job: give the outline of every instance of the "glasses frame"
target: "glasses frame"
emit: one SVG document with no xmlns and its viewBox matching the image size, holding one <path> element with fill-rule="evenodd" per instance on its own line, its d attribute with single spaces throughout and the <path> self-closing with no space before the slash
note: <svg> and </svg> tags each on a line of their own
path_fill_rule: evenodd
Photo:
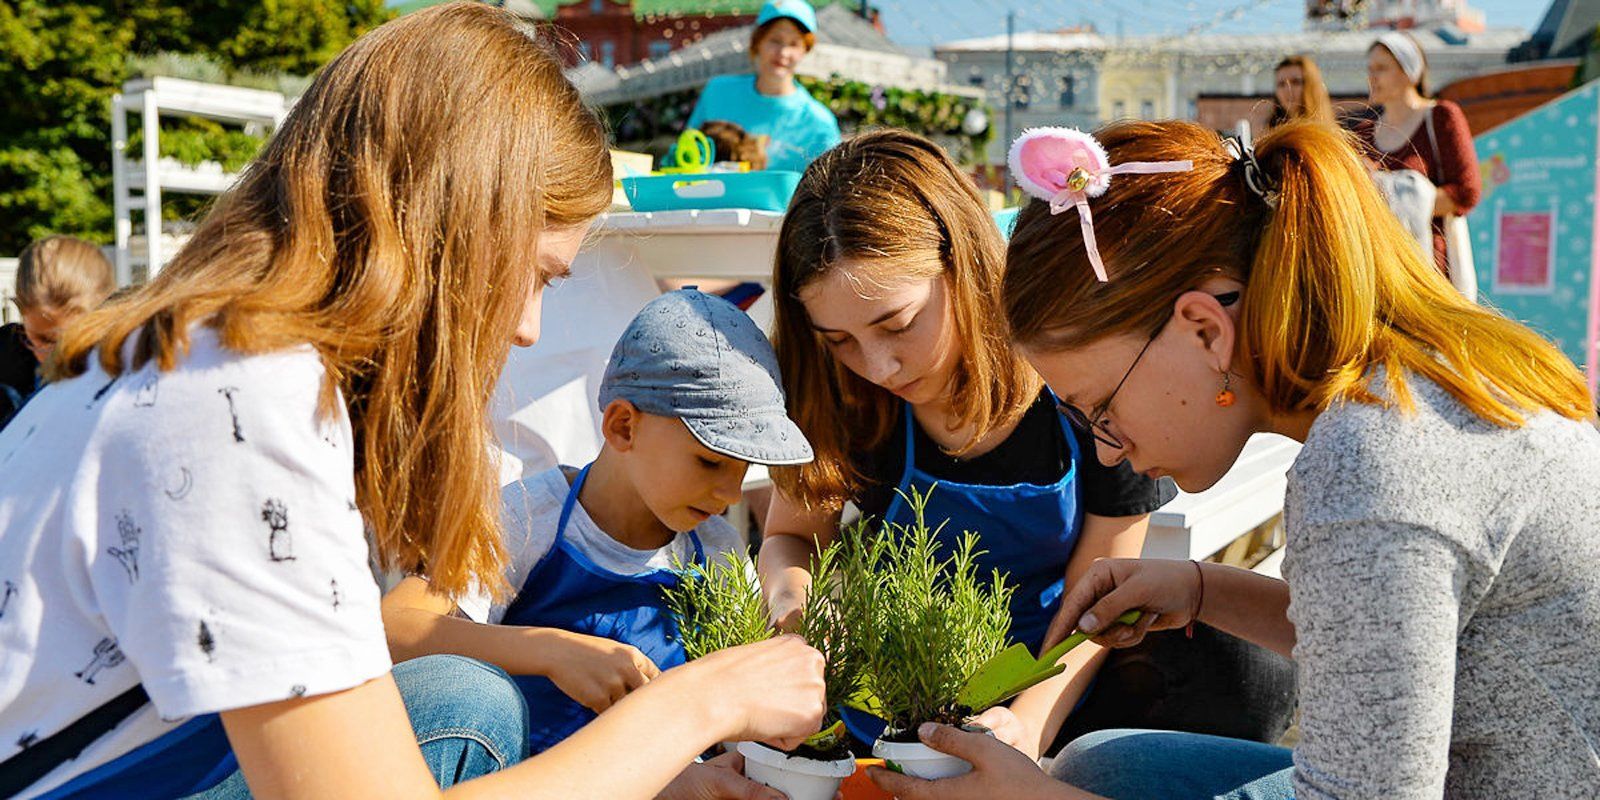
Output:
<svg viewBox="0 0 1600 800">
<path fill-rule="evenodd" d="M 1111 404 L 1143 357 L 1171 320 L 1170 316 L 1152 333 L 1131 363 L 1108 397 L 1095 408 L 1092 416 L 1067 403 L 1057 402 L 1057 410 L 1075 427 L 1090 434 L 1095 441 L 1117 450 L 1124 449 L 1125 445 L 1116 434 L 1110 430 L 1107 418 Z M 1214 296 L 1223 307 L 1231 306 L 1240 300 L 1241 292 L 1233 291 Z"/>
</svg>

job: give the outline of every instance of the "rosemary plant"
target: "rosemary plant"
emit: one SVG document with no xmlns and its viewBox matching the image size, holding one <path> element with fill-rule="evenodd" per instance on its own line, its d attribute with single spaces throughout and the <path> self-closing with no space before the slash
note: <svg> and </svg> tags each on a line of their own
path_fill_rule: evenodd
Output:
<svg viewBox="0 0 1600 800">
<path fill-rule="evenodd" d="M 959 725 L 979 709 L 965 707 L 957 700 L 970 677 L 986 662 L 1006 648 L 1010 619 L 1008 604 L 1012 590 L 998 571 L 982 577 L 977 563 L 978 535 L 966 531 L 953 551 L 945 554 L 937 540 L 940 527 L 930 528 L 925 519 L 926 496 L 914 493 L 906 498 L 915 515 L 912 524 L 859 525 L 844 538 L 851 542 L 844 559 L 843 607 L 860 666 L 860 684 L 865 706 L 889 721 L 891 732 L 906 732 L 927 721 Z"/>
<path fill-rule="evenodd" d="M 701 564 L 676 564 L 676 569 L 683 577 L 675 586 L 662 589 L 667 607 L 677 623 L 687 659 L 694 660 L 716 651 L 764 640 L 773 634 L 754 569 L 734 552 Z"/>
</svg>

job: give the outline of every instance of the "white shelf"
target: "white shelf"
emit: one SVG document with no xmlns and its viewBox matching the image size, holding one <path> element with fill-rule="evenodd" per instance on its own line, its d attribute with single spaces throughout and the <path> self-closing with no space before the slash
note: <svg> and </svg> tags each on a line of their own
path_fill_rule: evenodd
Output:
<svg viewBox="0 0 1600 800">
<path fill-rule="evenodd" d="M 125 286 L 133 281 L 135 264 L 146 264 L 146 277 L 155 275 L 174 251 L 163 244 L 164 235 L 142 236 L 136 250 L 133 228 L 133 213 L 140 212 L 148 232 L 161 234 L 161 204 L 163 192 L 214 195 L 227 191 L 239 177 L 224 171 L 220 165 L 185 166 L 174 159 L 159 157 L 160 116 L 196 116 L 258 129 L 276 128 L 286 115 L 289 102 L 281 93 L 163 77 L 127 81 L 111 100 L 112 152 L 115 229 L 115 260 L 118 283 Z M 138 159 L 126 153 L 130 135 L 127 116 L 135 113 L 144 139 Z"/>
<path fill-rule="evenodd" d="M 217 164 L 194 167 L 164 158 L 157 166 L 157 183 L 162 190 L 194 194 L 219 194 L 224 192 L 236 182 L 239 174 L 226 172 Z M 142 161 L 128 161 L 128 180 L 132 185 L 143 186 L 147 179 Z"/>
<path fill-rule="evenodd" d="M 275 126 L 284 116 L 287 106 L 284 96 L 278 92 L 207 83 L 168 77 L 155 77 L 128 81 L 123 85 L 123 94 L 126 98 L 152 91 L 159 113 L 166 116 L 196 116 L 226 122 L 255 122 Z"/>
</svg>

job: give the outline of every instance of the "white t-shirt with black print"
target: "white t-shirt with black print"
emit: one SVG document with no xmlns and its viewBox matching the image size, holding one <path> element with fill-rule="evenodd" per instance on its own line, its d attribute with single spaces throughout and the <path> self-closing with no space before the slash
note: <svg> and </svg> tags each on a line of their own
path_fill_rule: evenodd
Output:
<svg viewBox="0 0 1600 800">
<path fill-rule="evenodd" d="M 570 488 L 567 472 L 558 466 L 507 485 L 501 491 L 501 516 L 508 556 L 507 578 L 514 591 L 520 592 L 534 568 L 554 544 L 560 515 Z M 630 575 L 656 569 L 671 569 L 675 564 L 692 561 L 695 553 L 691 536 L 682 532 L 664 547 L 650 550 L 633 549 L 611 537 L 595 523 L 580 504 L 575 503 L 564 536 L 572 545 L 598 567 L 619 574 Z M 749 565 L 748 548 L 744 538 L 725 518 L 718 516 L 701 523 L 695 530 L 707 559 L 721 561 L 729 551 L 736 553 Z M 496 602 L 484 593 L 458 599 L 460 611 L 474 621 L 500 625 L 513 598 L 508 597 Z"/>
<path fill-rule="evenodd" d="M 333 417 L 317 416 L 325 368 L 310 346 L 250 357 L 222 349 L 211 329 L 195 327 L 189 354 L 173 372 L 159 372 L 154 363 L 112 379 L 95 364 L 79 378 L 48 385 L 0 435 L 0 678 L 0 758 L 10 758 L 141 682 L 153 701 L 23 794 L 32 797 L 161 736 L 190 716 L 345 690 L 382 675 L 391 668 L 360 513 L 355 509 L 351 426 L 341 404 Z"/>
</svg>

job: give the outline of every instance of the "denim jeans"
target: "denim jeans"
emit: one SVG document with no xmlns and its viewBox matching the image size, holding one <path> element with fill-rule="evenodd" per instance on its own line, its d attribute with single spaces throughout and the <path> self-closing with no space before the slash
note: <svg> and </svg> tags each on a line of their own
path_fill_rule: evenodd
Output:
<svg viewBox="0 0 1600 800">
<path fill-rule="evenodd" d="M 1218 800 L 1293 800 L 1292 750 L 1251 741 L 1188 733 L 1124 729 L 1093 732 L 1073 741 L 1056 756 L 1051 768 L 1052 777 L 1111 800 L 1196 800 L 1209 797 Z"/>
<path fill-rule="evenodd" d="M 528 712 L 522 696 L 505 672 L 487 663 L 456 655 L 430 655 L 398 664 L 392 670 L 423 755 L 442 789 L 513 765 L 527 758 Z M 223 782 L 196 797 L 205 800 L 235 800 L 251 797 L 241 772 L 236 771 Z"/>
</svg>

